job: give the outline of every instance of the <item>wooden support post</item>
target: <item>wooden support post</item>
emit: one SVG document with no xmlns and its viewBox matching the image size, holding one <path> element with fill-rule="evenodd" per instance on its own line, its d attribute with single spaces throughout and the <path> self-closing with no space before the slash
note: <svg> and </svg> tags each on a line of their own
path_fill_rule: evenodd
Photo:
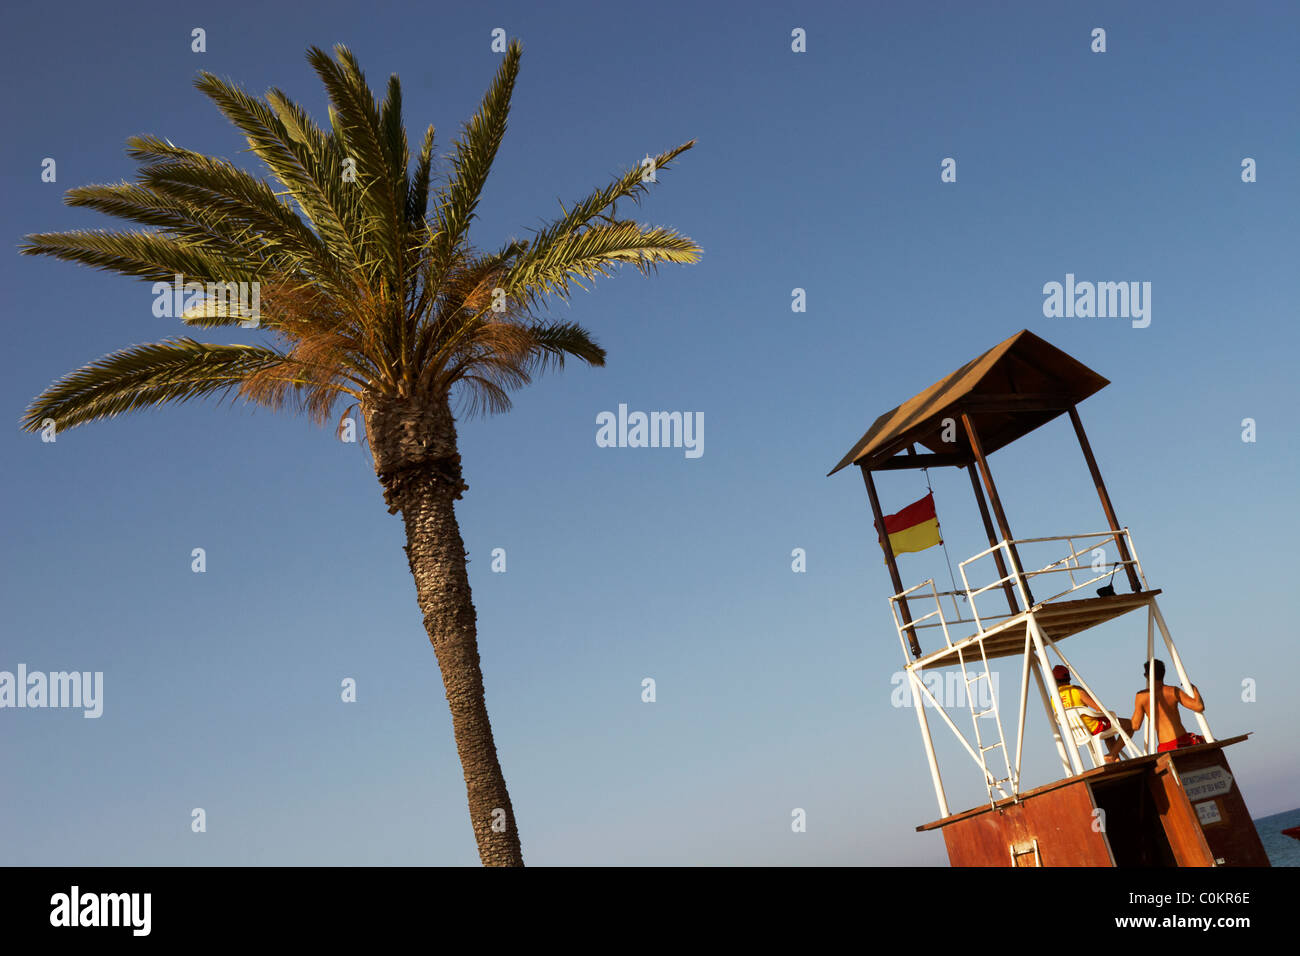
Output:
<svg viewBox="0 0 1300 956">
<path fill-rule="evenodd" d="M 1142 590 L 1139 580 L 1115 513 L 1076 408 L 1072 405 L 1067 409 L 1111 530 L 1115 533 L 1115 539 L 1120 559 L 1125 562 L 1125 569 L 1132 591 L 1136 593 Z"/>
<path fill-rule="evenodd" d="M 993 548 L 998 541 L 974 465 L 972 462 L 967 467 L 968 472 L 986 533 L 989 545 Z M 1010 612 L 1014 616 L 1020 609 L 1015 598 L 1013 585 L 1006 579 L 1002 584 Z M 997 549 L 992 552 L 1000 578 L 1008 578 L 1008 573 L 1001 549 Z"/>
<path fill-rule="evenodd" d="M 868 468 L 864 465 L 860 465 L 870 502 L 878 535 L 882 544 L 892 583 L 897 594 L 904 590 L 898 570 L 894 553 L 885 529 L 885 524 L 877 493 Z M 909 647 L 915 659 L 921 657 L 921 649 L 914 629 L 908 629 Z M 905 626 L 913 624 L 907 598 L 899 598 L 900 609 Z"/>
<path fill-rule="evenodd" d="M 983 480 L 998 528 L 1006 541 L 1014 564 L 1014 573 L 1029 607 L 1034 604 L 1032 591 L 1024 574 L 1024 568 L 1013 540 L 1011 532 L 985 456 L 977 434 L 970 416 L 963 412 L 961 417 L 970 445 Z"/>
</svg>

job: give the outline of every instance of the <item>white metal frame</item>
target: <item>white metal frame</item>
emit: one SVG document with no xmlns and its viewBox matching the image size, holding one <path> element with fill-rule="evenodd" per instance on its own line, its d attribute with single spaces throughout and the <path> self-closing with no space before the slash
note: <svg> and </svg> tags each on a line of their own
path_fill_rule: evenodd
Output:
<svg viewBox="0 0 1300 956">
<path fill-rule="evenodd" d="M 1147 716 L 1143 747 L 1124 732 L 1116 715 L 1104 705 L 1036 619 L 1043 607 L 1113 574 L 1124 565 L 1133 566 L 1145 592 L 1151 591 L 1127 528 L 1111 531 L 1047 538 L 1002 540 L 960 563 L 964 591 L 938 591 L 932 578 L 890 597 L 890 608 L 898 634 L 941 817 L 950 814 L 924 703 L 928 701 L 980 770 L 992 806 L 1000 799 L 1019 799 L 1028 692 L 1031 675 L 1044 707 L 1066 778 L 1084 771 L 1068 715 L 1051 679 L 1050 651 L 1068 668 L 1080 687 L 1088 693 L 1125 743 L 1124 752 L 1131 756 L 1156 752 L 1154 714 Z M 985 640 L 1022 620 L 1025 625 L 1014 762 L 1008 752 L 999 706 L 990 677 Z M 1013 545 L 1065 541 L 1070 553 L 1045 567 L 1022 574 L 1024 579 L 1055 573 L 1068 574 L 1072 586 L 1031 606 L 1024 588 Z M 972 713 L 974 744 L 959 730 L 945 708 L 921 679 L 928 663 L 951 667 L 954 651 L 966 685 L 966 702 Z M 1158 627 L 1175 671 L 1185 691 L 1192 687 L 1154 594 L 1144 593 L 1141 601 L 1148 607 L 1147 660 L 1155 659 L 1154 633 Z M 1111 569 L 1080 582 L 1074 573 L 1083 570 L 1079 558 L 1097 547 L 1097 541 L 1114 540 L 1118 546 L 1122 537 L 1131 559 L 1110 565 Z M 1016 614 L 978 614 L 977 596 L 1012 581 L 1024 609 Z M 1001 549 L 1010 572 L 989 584 L 972 589 L 966 566 Z M 940 627 L 946 652 L 913 660 L 909 651 L 909 633 Z M 900 600 L 926 596 L 934 600 L 935 609 L 905 624 L 897 611 Z M 991 706 L 980 712 L 972 688 L 981 680 L 987 681 Z M 979 721 L 991 714 L 995 719 L 998 739 L 985 745 Z M 1001 749 L 1007 775 L 998 777 L 988 765 L 987 752 Z M 975 633 L 954 643 L 949 624 L 975 624 Z M 1204 739 L 1214 741 L 1203 712 L 1194 715 Z M 972 618 L 963 618 L 955 603 L 959 595 L 969 603 Z M 945 616 L 941 597 L 952 597 L 954 616 Z M 1149 667 L 1149 699 L 1154 699 L 1154 667 Z M 982 668 L 968 672 L 967 654 L 971 655 L 970 665 Z"/>
<path fill-rule="evenodd" d="M 1088 752 L 1094 768 L 1106 762 L 1107 752 L 1104 742 L 1118 736 L 1123 736 L 1122 728 L 1113 723 L 1106 729 L 1095 733 L 1089 731 L 1083 721 L 1084 716 L 1100 720 L 1104 715 L 1087 707 L 1066 707 L 1066 714 L 1074 746 Z"/>
</svg>

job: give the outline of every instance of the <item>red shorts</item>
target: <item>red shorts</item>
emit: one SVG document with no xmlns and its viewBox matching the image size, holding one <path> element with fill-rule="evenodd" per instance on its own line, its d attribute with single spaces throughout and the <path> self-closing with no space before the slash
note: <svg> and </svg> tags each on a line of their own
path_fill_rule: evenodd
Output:
<svg viewBox="0 0 1300 956">
<path fill-rule="evenodd" d="M 1094 736 L 1109 730 L 1111 727 L 1110 721 L 1104 717 L 1094 718 L 1098 720 L 1098 726 L 1090 732 Z"/>
<path fill-rule="evenodd" d="M 1161 743 L 1158 748 L 1158 752 L 1165 752 L 1205 743 L 1204 738 L 1197 734 L 1191 733 L 1187 733 L 1171 741 Z"/>
</svg>

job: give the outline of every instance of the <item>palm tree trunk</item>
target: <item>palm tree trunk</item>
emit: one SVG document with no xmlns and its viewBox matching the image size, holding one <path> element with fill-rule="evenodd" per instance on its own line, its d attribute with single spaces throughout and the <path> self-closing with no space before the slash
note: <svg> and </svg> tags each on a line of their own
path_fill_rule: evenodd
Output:
<svg viewBox="0 0 1300 956">
<path fill-rule="evenodd" d="M 465 550 L 453 506 L 466 487 L 461 479 L 453 418 L 445 404 L 431 409 L 408 402 L 372 399 L 362 404 L 375 465 L 391 513 L 401 511 L 407 532 L 406 551 L 426 629 L 437 656 L 452 717 L 455 740 L 466 782 L 470 814 L 482 864 L 493 866 L 523 866 L 523 860 L 511 802 L 498 758 L 486 705 L 476 634 L 476 616 L 467 575 Z"/>
</svg>

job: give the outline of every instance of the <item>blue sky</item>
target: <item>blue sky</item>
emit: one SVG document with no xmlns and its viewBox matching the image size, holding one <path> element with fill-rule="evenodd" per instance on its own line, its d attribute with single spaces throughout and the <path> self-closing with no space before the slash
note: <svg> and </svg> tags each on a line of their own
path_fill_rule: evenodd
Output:
<svg viewBox="0 0 1300 956">
<path fill-rule="evenodd" d="M 901 658 L 863 485 L 854 471 L 824 476 L 877 416 L 1021 328 L 1029 328 L 1113 381 L 1079 408 L 1122 523 L 1128 525 L 1217 736 L 1255 733 L 1228 754 L 1255 817 L 1295 807 L 1300 781 L 1295 749 L 1296 329 L 1297 10 L 1286 4 L 897 5 L 314 4 L 308 17 L 283 5 L 136 4 L 129 13 L 83 2 L 6 11 L 3 219 L 12 254 L 0 257 L 11 343 L 0 403 L 5 410 L 1 669 L 103 671 L 104 716 L 54 710 L 0 710 L 0 846 L 7 864 L 476 864 L 448 711 L 403 554 L 401 521 L 387 514 L 366 452 L 301 419 L 212 402 L 73 429 L 51 444 L 16 429 L 21 410 L 54 379 L 112 350 L 186 331 L 152 315 L 148 284 L 15 252 L 23 234 L 114 223 L 61 203 L 66 188 L 132 177 L 124 139 L 144 132 L 247 163 L 241 139 L 191 83 L 204 68 L 259 92 L 277 85 L 323 118 L 325 98 L 303 55 L 309 45 L 349 44 L 375 84 L 398 72 L 411 136 L 434 122 L 443 153 L 494 75 L 493 28 L 523 39 L 525 53 L 510 125 L 472 233 L 485 247 L 526 232 L 641 158 L 694 138 L 699 144 L 662 176 L 637 217 L 682 230 L 706 250 L 700 264 L 605 280 L 554 314 L 586 325 L 610 354 L 606 369 L 569 368 L 522 391 L 511 414 L 460 425 L 468 492 L 458 511 L 469 554 L 489 710 L 529 864 L 944 864 L 942 839 L 912 829 L 938 816 L 912 711 L 889 704 Z M 1101 530 L 1105 523 L 1068 424 L 1059 420 L 991 458 L 1014 533 L 1026 537 Z M 1065 645 L 1092 685 L 1123 712 L 1139 682 L 1146 623 L 1133 614 Z M 596 415 L 627 407 L 703 413 L 705 453 L 596 446 Z M 1152 283 L 1151 321 L 1043 317 L 1043 285 L 1066 277 Z M 930 473 L 953 562 L 985 547 L 966 475 Z M 939 741 L 954 809 L 981 802 L 979 779 L 948 739 Z M 1042 713 L 1031 712 L 1026 779 L 1045 783 L 1059 770 Z M 887 512 L 925 493 L 921 475 L 897 472 L 879 480 Z M 948 574 L 938 550 L 901 557 L 905 585 Z M 957 160 L 957 183 L 939 182 L 943 158 Z M 507 573 L 491 573 L 491 549 L 506 549 Z M 1241 182 L 1242 158 L 1256 159 L 1258 182 Z M 40 181 L 44 157 L 57 160 L 57 183 Z M 194 807 L 207 811 L 207 833 L 190 832 Z M 1107 29 L 1106 53 L 1089 51 L 1096 26 Z M 207 52 L 190 51 L 192 28 L 206 30 Z M 791 832 L 792 809 L 807 811 L 807 833 Z M 807 30 L 807 52 L 791 52 L 793 28 Z M 807 312 L 791 312 L 792 289 L 806 289 Z M 806 549 L 807 572 L 791 572 L 792 549 Z M 207 572 L 191 572 L 193 548 L 206 549 Z M 339 682 L 351 677 L 359 699 L 342 703 Z M 1256 419 L 1257 441 L 1242 442 L 1242 419 Z M 644 677 L 656 680 L 656 702 L 641 701 Z"/>
</svg>

